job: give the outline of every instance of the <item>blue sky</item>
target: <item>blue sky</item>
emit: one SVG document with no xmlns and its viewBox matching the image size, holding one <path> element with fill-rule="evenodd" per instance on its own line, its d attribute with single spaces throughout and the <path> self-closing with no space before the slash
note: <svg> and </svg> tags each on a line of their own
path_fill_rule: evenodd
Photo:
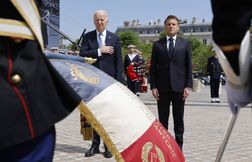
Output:
<svg viewBox="0 0 252 162">
<path fill-rule="evenodd" d="M 177 16 L 181 19 L 186 19 L 191 23 L 192 18 L 196 16 L 197 22 L 201 22 L 203 18 L 207 22 L 211 23 L 212 17 L 212 13 L 211 9 L 210 0 L 149 0 L 60 0 L 60 30 L 62 31 L 74 40 L 79 38 L 84 28 L 90 31 L 94 29 L 93 19 L 93 15 L 95 11 L 99 9 L 106 9 L 109 15 L 109 19 L 108 30 L 115 32 L 117 27 L 123 25 L 123 21 L 131 21 L 134 19 L 139 19 L 139 22 L 143 25 L 147 25 L 151 20 L 154 21 L 160 19 L 162 23 L 168 15 L 173 14 Z"/>
</svg>

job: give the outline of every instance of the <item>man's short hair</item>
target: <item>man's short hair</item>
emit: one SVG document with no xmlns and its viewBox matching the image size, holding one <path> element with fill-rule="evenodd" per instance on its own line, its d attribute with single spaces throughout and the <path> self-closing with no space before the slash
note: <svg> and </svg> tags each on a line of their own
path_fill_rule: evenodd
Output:
<svg viewBox="0 0 252 162">
<path fill-rule="evenodd" d="M 164 25 L 166 25 L 166 22 L 170 19 L 176 19 L 179 25 L 179 18 L 178 20 L 177 16 L 173 15 L 169 15 L 169 17 L 168 15 L 164 22 Z"/>
</svg>

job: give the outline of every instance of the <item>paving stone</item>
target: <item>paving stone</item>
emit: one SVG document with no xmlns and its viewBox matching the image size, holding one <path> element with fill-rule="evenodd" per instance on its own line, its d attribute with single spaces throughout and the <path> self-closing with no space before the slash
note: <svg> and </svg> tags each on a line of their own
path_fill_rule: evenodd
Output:
<svg viewBox="0 0 252 162">
<path fill-rule="evenodd" d="M 186 102 L 185 107 L 185 124 L 184 145 L 183 152 L 187 162 L 214 162 L 220 145 L 222 141 L 231 113 L 228 107 L 224 86 L 222 86 L 222 92 L 220 96 L 221 103 L 210 103 L 210 93 L 209 86 L 204 86 L 200 92 L 192 92 Z M 113 158 L 109 159 L 105 159 L 101 153 L 90 158 L 84 157 L 84 153 L 90 148 L 91 141 L 83 141 L 80 132 L 79 112 L 76 110 L 65 119 L 56 124 L 57 137 L 56 138 L 56 147 L 54 157 L 54 162 L 116 162 Z M 251 106 L 247 106 L 246 108 L 241 109 L 232 133 L 222 158 L 222 162 L 252 162 L 252 115 Z M 156 101 L 152 96 L 150 91 L 147 93 L 142 93 L 139 97 L 142 102 L 157 116 Z M 169 132 L 174 136 L 173 127 L 172 116 L 170 117 Z M 103 144 L 101 144 L 100 150 L 103 151 Z"/>
</svg>

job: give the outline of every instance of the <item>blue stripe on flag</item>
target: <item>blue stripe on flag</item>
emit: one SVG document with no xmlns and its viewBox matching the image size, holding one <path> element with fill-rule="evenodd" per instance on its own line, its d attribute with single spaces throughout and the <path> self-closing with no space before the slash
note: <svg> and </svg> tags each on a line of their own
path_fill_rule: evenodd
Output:
<svg viewBox="0 0 252 162">
<path fill-rule="evenodd" d="M 76 92 L 77 92 L 82 99 L 84 101 L 87 103 L 94 97 L 106 88 L 117 81 L 102 71 L 95 67 L 91 65 L 81 62 L 77 59 L 77 61 L 74 56 L 69 57 L 66 55 L 62 56 L 59 54 L 55 54 L 54 58 L 52 58 L 48 57 L 51 63 Z M 57 55 L 59 55 L 58 59 Z"/>
</svg>

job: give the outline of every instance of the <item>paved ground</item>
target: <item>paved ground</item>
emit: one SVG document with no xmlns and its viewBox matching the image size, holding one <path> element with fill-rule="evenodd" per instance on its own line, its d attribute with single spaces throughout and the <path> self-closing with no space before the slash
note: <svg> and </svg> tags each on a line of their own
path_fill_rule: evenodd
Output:
<svg viewBox="0 0 252 162">
<path fill-rule="evenodd" d="M 209 86 L 206 86 L 201 89 L 201 92 L 192 92 L 186 103 L 185 114 L 185 122 L 184 147 L 183 151 L 187 162 L 214 162 L 220 144 L 226 129 L 230 116 L 231 115 L 227 105 L 225 91 L 223 90 L 220 97 L 222 102 L 220 104 L 210 103 L 210 97 Z M 83 141 L 79 131 L 80 130 L 79 117 L 78 111 L 76 110 L 67 118 L 60 122 L 56 125 L 57 133 L 56 151 L 54 157 L 54 162 L 115 162 L 114 158 L 106 159 L 101 154 L 88 158 L 84 158 L 84 154 L 89 148 L 92 141 Z M 223 156 L 222 162 L 252 162 L 252 115 L 251 106 L 248 107 L 241 109 L 240 113 Z M 157 115 L 156 106 L 156 102 L 149 92 L 145 94 L 141 94 L 140 98 L 155 115 Z M 173 128 L 171 127 L 169 131 L 173 134 Z M 103 144 L 99 150 L 103 151 Z"/>
</svg>

